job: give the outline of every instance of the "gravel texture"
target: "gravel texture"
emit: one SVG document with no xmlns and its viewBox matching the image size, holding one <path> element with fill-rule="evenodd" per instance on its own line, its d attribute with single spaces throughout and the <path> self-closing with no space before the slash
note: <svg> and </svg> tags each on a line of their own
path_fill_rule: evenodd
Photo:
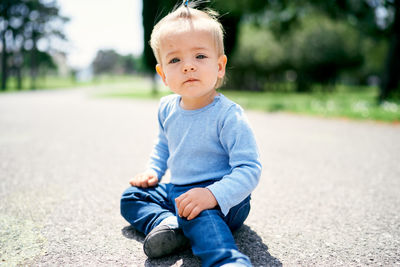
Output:
<svg viewBox="0 0 400 267">
<path fill-rule="evenodd" d="M 188 250 L 173 256 L 156 260 L 148 260 L 142 250 L 143 235 L 131 228 L 119 214 L 119 199 L 131 176 L 144 168 L 156 134 L 156 117 L 157 101 L 100 99 L 91 97 L 91 89 L 81 90 L 10 93 L 0 95 L 0 266 L 26 265 L 31 266 L 199 266 L 200 262 Z M 260 183 L 253 195 L 251 213 L 244 226 L 235 235 L 240 250 L 249 256 L 255 266 L 400 266 L 400 126 L 379 123 L 305 117 L 279 113 L 269 114 L 247 111 L 248 116 L 258 139 L 264 169 Z"/>
</svg>

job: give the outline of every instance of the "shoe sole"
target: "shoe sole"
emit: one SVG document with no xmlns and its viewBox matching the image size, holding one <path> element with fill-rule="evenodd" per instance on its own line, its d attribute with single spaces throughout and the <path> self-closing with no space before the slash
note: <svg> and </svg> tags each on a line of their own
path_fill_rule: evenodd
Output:
<svg viewBox="0 0 400 267">
<path fill-rule="evenodd" d="M 181 229 L 172 229 L 168 227 L 163 228 L 150 232 L 146 237 L 143 245 L 144 253 L 150 258 L 158 258 L 169 255 L 182 249 L 187 247 L 189 243 L 188 239 L 184 235 Z"/>
</svg>

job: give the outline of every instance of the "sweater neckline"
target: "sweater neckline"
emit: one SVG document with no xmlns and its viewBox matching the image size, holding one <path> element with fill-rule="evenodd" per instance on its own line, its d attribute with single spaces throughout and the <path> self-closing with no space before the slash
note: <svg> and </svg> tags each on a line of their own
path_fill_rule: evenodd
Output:
<svg viewBox="0 0 400 267">
<path fill-rule="evenodd" d="M 176 102 L 177 108 L 179 112 L 185 115 L 192 115 L 200 113 L 209 109 L 215 105 L 220 99 L 220 98 L 224 96 L 220 93 L 217 94 L 219 95 L 216 95 L 211 103 L 199 109 L 191 110 L 186 110 L 182 108 L 180 104 L 182 96 L 178 95 L 177 99 L 176 97 Z"/>
</svg>

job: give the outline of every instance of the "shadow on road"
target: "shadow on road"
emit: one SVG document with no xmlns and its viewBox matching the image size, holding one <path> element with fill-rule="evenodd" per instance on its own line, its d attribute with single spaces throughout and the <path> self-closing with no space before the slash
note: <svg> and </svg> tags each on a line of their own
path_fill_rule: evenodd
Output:
<svg viewBox="0 0 400 267">
<path fill-rule="evenodd" d="M 254 266 L 262 266 L 281 267 L 282 265 L 281 261 L 271 255 L 268 251 L 268 246 L 264 244 L 261 237 L 247 225 L 243 225 L 234 235 L 239 250 L 249 257 Z M 177 254 L 159 259 L 147 259 L 145 263 L 145 267 L 162 266 L 171 266 L 178 263 L 182 266 L 201 266 L 199 259 L 193 255 L 189 248 Z M 121 231 L 126 238 L 133 239 L 143 244 L 145 235 L 131 226 L 126 226 Z"/>
<path fill-rule="evenodd" d="M 145 235 L 142 233 L 138 231 L 132 226 L 125 226 L 121 231 L 123 235 L 124 236 L 129 239 L 133 239 L 141 243 L 143 243 L 145 238 Z"/>
<path fill-rule="evenodd" d="M 264 244 L 262 238 L 254 231 L 247 225 L 243 225 L 238 231 L 234 233 L 234 237 L 237 245 L 240 251 L 249 257 L 254 267 L 255 266 L 260 266 L 281 267 L 282 265 L 281 261 L 271 255 L 268 251 L 268 245 Z"/>
<path fill-rule="evenodd" d="M 201 266 L 199 259 L 193 255 L 190 249 L 185 250 L 170 256 L 158 259 L 146 259 L 145 264 L 146 267 L 165 266 L 171 266 L 177 264 L 182 267 L 192 267 Z M 132 226 L 126 226 L 121 230 L 123 235 L 127 238 L 135 240 L 143 244 L 145 238 L 144 234 L 138 231 Z"/>
</svg>

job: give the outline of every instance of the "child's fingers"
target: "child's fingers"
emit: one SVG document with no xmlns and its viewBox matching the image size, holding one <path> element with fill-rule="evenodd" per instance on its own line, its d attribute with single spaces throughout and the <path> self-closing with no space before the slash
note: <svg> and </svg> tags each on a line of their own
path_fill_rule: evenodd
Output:
<svg viewBox="0 0 400 267">
<path fill-rule="evenodd" d="M 158 178 L 155 176 L 151 176 L 148 180 L 148 186 L 153 186 L 157 185 L 158 181 Z"/>
<path fill-rule="evenodd" d="M 180 216 L 185 218 L 188 220 L 190 220 L 196 218 L 200 213 L 200 212 L 204 210 L 205 209 L 200 206 L 202 205 L 197 204 L 194 202 L 188 201 L 188 198 L 184 198 L 186 199 L 181 202 L 182 203 L 180 207 L 181 207 L 181 211 L 180 213 L 178 208 L 178 214 L 179 212 Z"/>
<path fill-rule="evenodd" d="M 195 218 L 199 215 L 202 210 L 200 207 L 197 206 L 195 207 L 191 210 L 191 213 L 187 216 L 187 220 L 191 220 Z"/>
<path fill-rule="evenodd" d="M 146 175 L 142 175 L 141 177 L 140 175 L 140 187 L 145 188 L 149 187 L 148 186 L 148 177 Z"/>
<path fill-rule="evenodd" d="M 195 207 L 193 203 L 188 203 L 183 209 L 181 213 L 181 216 L 187 218 L 188 218 L 189 214 L 190 216 L 194 208 Z"/>
<path fill-rule="evenodd" d="M 175 201 L 178 208 L 179 209 L 181 202 L 184 196 L 184 194 L 182 195 L 178 196 L 180 197 L 175 198 Z"/>
<path fill-rule="evenodd" d="M 190 198 L 190 195 L 186 193 L 180 196 L 178 200 L 177 198 L 176 201 L 178 210 L 178 214 L 180 217 L 187 218 L 189 221 L 189 218 L 192 219 L 196 217 L 200 212 L 199 209 L 198 204 Z"/>
<path fill-rule="evenodd" d="M 137 186 L 138 185 L 137 181 L 137 177 L 135 177 L 133 178 L 128 182 L 133 186 Z"/>
<path fill-rule="evenodd" d="M 178 215 L 181 217 L 185 217 L 190 214 L 191 208 L 190 210 L 188 206 L 192 201 L 190 195 L 190 191 L 188 191 L 180 196 L 175 200 L 177 205 L 178 211 Z M 185 213 L 185 211 L 186 207 L 187 209 Z"/>
<path fill-rule="evenodd" d="M 132 179 L 128 182 L 133 186 L 140 187 L 148 187 L 147 183 L 147 179 L 145 175 L 141 174 L 138 174 L 140 175 L 137 175 Z"/>
<path fill-rule="evenodd" d="M 182 195 L 175 199 L 176 204 L 178 209 L 178 214 L 181 218 L 183 216 L 182 213 L 187 203 L 184 203 L 184 202 L 186 198 L 186 194 L 182 194 Z"/>
<path fill-rule="evenodd" d="M 158 178 L 154 171 L 148 171 L 138 174 L 128 182 L 133 186 L 145 188 L 154 186 L 158 184 Z"/>
</svg>

